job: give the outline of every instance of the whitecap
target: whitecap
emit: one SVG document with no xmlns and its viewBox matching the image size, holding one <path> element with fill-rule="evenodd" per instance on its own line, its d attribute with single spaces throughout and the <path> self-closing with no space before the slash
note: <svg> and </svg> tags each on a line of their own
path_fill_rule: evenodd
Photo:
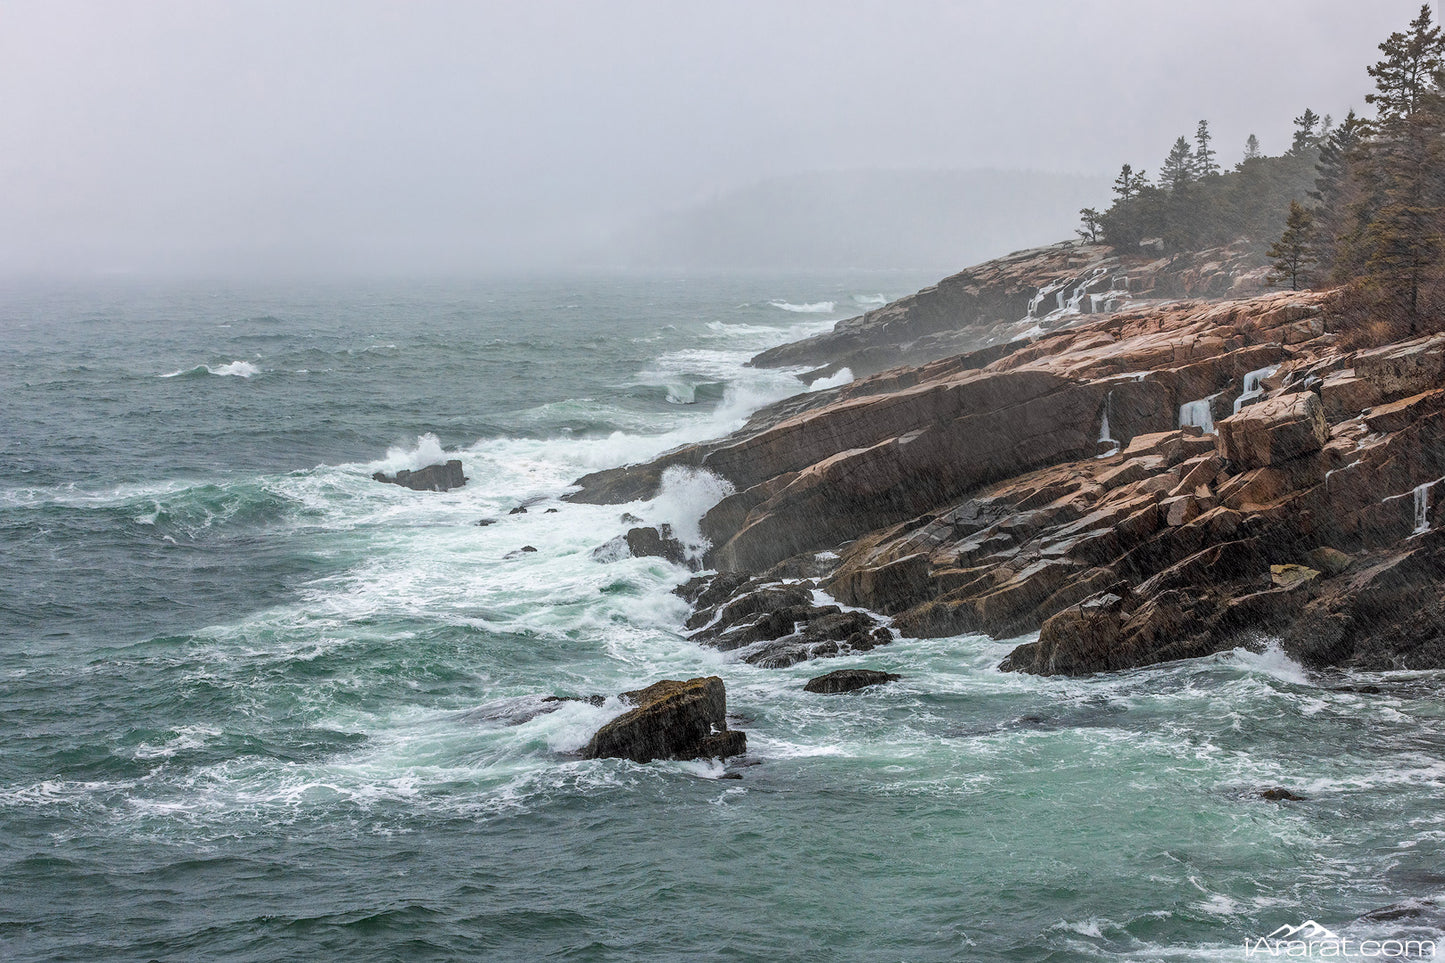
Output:
<svg viewBox="0 0 1445 963">
<path fill-rule="evenodd" d="M 793 313 L 834 313 L 836 305 L 834 301 L 823 301 L 798 304 L 780 300 L 770 300 L 769 305 Z"/>
<path fill-rule="evenodd" d="M 212 375 L 230 377 L 238 377 L 248 379 L 261 373 L 261 369 L 251 362 L 243 360 L 237 360 L 215 366 L 202 364 L 189 369 L 181 369 L 168 373 L 160 375 L 161 378 L 171 378 L 191 376 Z"/>
</svg>

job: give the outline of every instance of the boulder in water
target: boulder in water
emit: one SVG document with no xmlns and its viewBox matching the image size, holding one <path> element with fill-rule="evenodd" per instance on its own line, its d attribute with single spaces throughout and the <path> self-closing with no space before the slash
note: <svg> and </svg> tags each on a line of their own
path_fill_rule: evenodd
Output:
<svg viewBox="0 0 1445 963">
<path fill-rule="evenodd" d="M 692 759 L 735 756 L 746 752 L 746 733 L 728 729 L 726 719 L 726 695 L 723 681 L 717 675 L 681 681 L 665 680 L 639 690 L 621 693 L 621 698 L 638 706 L 609 722 L 596 732 L 583 751 L 584 758 L 625 758 L 642 764 L 657 759 Z"/>
<path fill-rule="evenodd" d="M 804 687 L 804 691 L 822 694 L 833 694 L 853 691 L 863 688 L 895 681 L 902 677 L 898 674 L 866 669 L 840 669 L 809 680 Z"/>
<path fill-rule="evenodd" d="M 634 557 L 661 557 L 676 564 L 685 565 L 696 568 L 688 557 L 685 546 L 674 537 L 671 526 L 664 524 L 658 528 L 640 527 L 630 529 L 624 537 L 629 550 Z"/>
<path fill-rule="evenodd" d="M 382 472 L 375 472 L 372 477 L 376 481 L 398 485 L 419 491 L 443 492 L 463 486 L 467 480 L 460 460 L 454 458 L 444 463 L 434 464 L 418 470 L 400 470 L 395 475 L 389 476 Z"/>
</svg>

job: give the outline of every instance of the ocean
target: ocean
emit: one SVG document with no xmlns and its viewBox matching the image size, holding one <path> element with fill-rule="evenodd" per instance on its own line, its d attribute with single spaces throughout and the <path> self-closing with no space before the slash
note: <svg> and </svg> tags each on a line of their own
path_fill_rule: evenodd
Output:
<svg viewBox="0 0 1445 963">
<path fill-rule="evenodd" d="M 1046 961 L 1247 959 L 1246 941 L 1310 920 L 1355 939 L 1442 939 L 1430 900 L 1445 894 L 1445 718 L 1437 674 L 1311 675 L 1269 644 L 1169 666 L 1079 680 L 1001 674 L 994 667 L 1018 640 L 904 638 L 857 656 L 765 670 L 687 641 L 676 586 L 692 574 L 663 560 L 594 554 L 638 517 L 688 532 L 724 489 L 712 478 L 676 476 L 652 502 L 590 507 L 559 500 L 575 477 L 731 431 L 760 406 L 803 389 L 793 372 L 746 368 L 748 357 L 931 282 L 929 276 L 840 274 L 703 277 L 588 276 L 459 282 L 157 283 L 129 279 L 0 287 L 0 958 L 8 960 L 689 960 Z M 719 763 L 583 761 L 575 753 L 621 704 L 542 703 L 544 696 L 604 694 L 704 673 L 720 675 L 751 750 L 735 781 Z M 462 459 L 469 484 L 451 493 L 417 493 L 371 480 L 373 471 L 423 466 L 444 454 Z M 899 683 L 831 698 L 801 691 L 808 677 L 851 665 L 901 673 Z M 1273 803 L 1258 793 L 1285 786 L 1306 799 Z M 1401 903 L 1404 915 L 1361 920 L 1368 911 Z"/>
</svg>

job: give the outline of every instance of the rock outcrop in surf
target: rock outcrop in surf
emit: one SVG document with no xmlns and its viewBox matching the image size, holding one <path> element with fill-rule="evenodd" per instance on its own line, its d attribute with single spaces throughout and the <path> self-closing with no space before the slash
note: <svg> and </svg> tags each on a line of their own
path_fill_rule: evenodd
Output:
<svg viewBox="0 0 1445 963">
<path fill-rule="evenodd" d="M 583 751 L 585 759 L 624 758 L 640 763 L 661 759 L 727 758 L 746 752 L 746 733 L 728 728 L 726 714 L 726 695 L 723 680 L 715 675 L 685 680 L 664 680 L 641 689 L 622 693 L 620 699 L 637 706 L 598 729 Z"/>
<path fill-rule="evenodd" d="M 711 636 L 755 644 L 763 622 L 790 645 L 802 641 L 826 604 L 812 592 L 888 617 L 904 636 L 1040 634 L 1011 653 L 1003 668 L 1046 674 L 1086 674 L 1208 654 L 1269 633 L 1305 664 L 1372 668 L 1445 666 L 1445 541 L 1438 524 L 1445 483 L 1445 335 L 1425 335 L 1358 350 L 1345 345 L 1348 328 L 1330 292 L 1256 294 L 1263 271 L 1232 249 L 1146 265 L 1089 245 L 1061 245 L 986 264 L 811 340 L 765 353 L 757 364 L 847 365 L 866 372 L 900 360 L 923 360 L 766 409 L 728 439 L 671 451 L 655 462 L 582 478 L 577 500 L 606 502 L 651 496 L 664 468 L 681 463 L 711 470 L 735 487 L 700 522 L 713 546 L 704 560 L 732 590 L 697 609 Z M 768 602 L 778 614 L 732 623 L 717 614 L 770 582 Z M 828 654 L 867 648 L 880 630 L 860 624 Z M 1191 287 L 1226 300 L 1158 298 Z M 968 352 L 929 358 L 942 349 L 991 341 Z"/>
<path fill-rule="evenodd" d="M 444 463 L 434 464 L 415 470 L 400 470 L 391 476 L 379 471 L 373 474 L 373 479 L 379 482 L 394 484 L 420 491 L 444 492 L 464 485 L 467 480 L 463 472 L 462 461 L 453 458 Z"/>
</svg>

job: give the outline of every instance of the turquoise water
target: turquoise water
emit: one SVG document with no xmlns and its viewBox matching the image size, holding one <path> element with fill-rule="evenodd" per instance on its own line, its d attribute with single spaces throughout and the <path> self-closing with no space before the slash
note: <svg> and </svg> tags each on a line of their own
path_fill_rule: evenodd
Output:
<svg viewBox="0 0 1445 963">
<path fill-rule="evenodd" d="M 0 309 L 0 789 L 0 958 L 20 960 L 1242 960 L 1244 940 L 1311 919 L 1355 937 L 1438 936 L 1439 913 L 1393 923 L 1358 921 L 1369 909 L 1445 894 L 1445 719 L 1436 676 L 1310 677 L 1272 647 L 1094 680 L 1037 679 L 993 670 L 1012 643 L 973 638 L 897 641 L 863 656 L 767 671 L 686 642 L 674 586 L 690 574 L 658 559 L 595 560 L 592 550 L 627 529 L 622 512 L 687 528 L 718 495 L 706 479 L 677 479 L 653 502 L 587 507 L 556 501 L 573 477 L 727 431 L 759 405 L 800 389 L 791 374 L 743 367 L 756 350 L 823 329 L 877 295 L 900 296 L 929 278 L 846 276 L 614 279 L 244 288 L 126 284 L 5 288 Z M 736 782 L 718 764 L 581 761 L 571 754 L 621 706 L 573 703 L 539 716 L 543 695 L 604 693 L 701 673 L 721 674 L 752 751 Z M 470 484 L 442 496 L 375 484 L 370 472 L 424 464 L 446 450 L 463 460 Z M 832 698 L 802 693 L 807 677 L 849 664 L 903 673 L 885 689 Z M 1274 804 L 1256 791 L 1286 785 L 1308 800 Z"/>
</svg>

